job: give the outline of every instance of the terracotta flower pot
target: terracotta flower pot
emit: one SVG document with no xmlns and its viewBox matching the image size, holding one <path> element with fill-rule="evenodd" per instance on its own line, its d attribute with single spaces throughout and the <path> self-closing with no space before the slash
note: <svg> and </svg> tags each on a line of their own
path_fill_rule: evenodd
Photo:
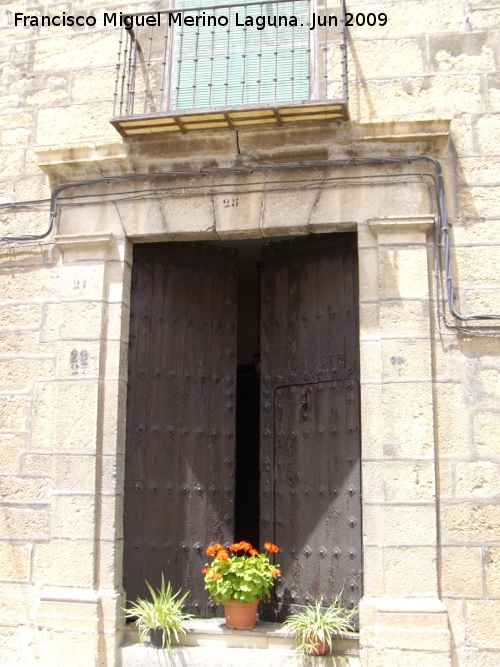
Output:
<svg viewBox="0 0 500 667">
<path fill-rule="evenodd" d="M 307 641 L 308 644 L 313 645 L 308 651 L 309 655 L 317 656 L 324 655 L 330 653 L 330 646 L 326 640 L 321 641 L 316 639 L 314 636 L 310 636 Z"/>
<path fill-rule="evenodd" d="M 243 603 L 234 599 L 230 599 L 224 606 L 225 617 L 226 623 L 226 627 L 234 629 L 250 629 L 255 627 L 257 610 L 260 600 L 248 603 Z"/>
</svg>

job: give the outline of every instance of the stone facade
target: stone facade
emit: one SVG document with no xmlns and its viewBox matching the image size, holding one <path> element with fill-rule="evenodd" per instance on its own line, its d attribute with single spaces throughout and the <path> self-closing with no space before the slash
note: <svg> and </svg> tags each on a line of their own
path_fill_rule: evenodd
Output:
<svg viewBox="0 0 500 667">
<path fill-rule="evenodd" d="M 390 162 L 390 158 L 437 156 L 443 169 L 457 310 L 467 315 L 500 313 L 500 3 L 495 0 L 389 0 L 374 4 L 349 2 L 349 12 L 386 12 L 386 26 L 355 26 L 348 31 L 349 121 L 304 123 L 295 125 L 121 140 L 110 122 L 119 31 L 100 27 L 103 11 L 154 10 L 154 3 L 105 6 L 93 0 L 45 4 L 42 12 L 95 15 L 96 28 L 14 27 L 14 13 L 39 14 L 31 5 L 2 4 L 0 38 L 0 235 L 43 234 L 49 225 L 49 199 L 54 186 L 74 183 L 59 192 L 52 231 L 43 239 L 0 243 L 0 664 L 5 665 L 119 665 L 122 636 L 122 514 L 131 248 L 134 241 L 239 239 L 357 229 L 359 242 L 363 484 L 364 594 L 359 618 L 362 667 L 496 667 L 500 656 L 500 320 L 477 320 L 459 328 L 437 292 L 435 232 L 437 211 L 435 165 L 425 159 Z M 240 201 L 239 209 L 225 209 L 219 204 L 230 183 Z"/>
</svg>

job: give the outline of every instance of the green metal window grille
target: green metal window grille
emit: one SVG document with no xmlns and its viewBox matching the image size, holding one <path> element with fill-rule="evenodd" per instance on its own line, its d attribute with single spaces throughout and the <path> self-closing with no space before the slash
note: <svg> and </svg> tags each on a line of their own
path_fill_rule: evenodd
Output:
<svg viewBox="0 0 500 667">
<path fill-rule="evenodd" d="M 237 2 L 229 5 L 223 0 L 180 0 L 177 8 L 187 17 L 194 17 L 195 25 L 176 25 L 174 31 L 170 101 L 172 110 L 223 107 L 280 102 L 300 102 L 310 98 L 310 56 L 309 5 L 308 0 L 296 0 L 253 3 Z M 262 30 L 256 27 L 257 16 L 266 23 Z M 235 25 L 244 23 L 249 16 L 253 18 L 253 26 Z M 280 16 L 284 18 L 278 28 L 271 25 L 274 18 L 278 27 Z M 290 25 L 292 15 L 296 18 L 297 26 Z M 209 26 L 209 17 L 218 24 Z M 218 25 L 225 22 L 227 16 L 227 26 Z"/>
</svg>

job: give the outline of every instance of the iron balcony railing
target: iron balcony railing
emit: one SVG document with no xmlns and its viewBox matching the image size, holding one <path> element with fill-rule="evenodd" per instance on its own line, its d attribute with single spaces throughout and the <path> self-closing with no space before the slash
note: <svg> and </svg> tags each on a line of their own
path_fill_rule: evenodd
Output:
<svg viewBox="0 0 500 667">
<path fill-rule="evenodd" d="M 344 0 L 340 0 L 333 9 L 320 11 L 306 0 L 263 0 L 259 2 L 238 3 L 123 15 L 118 57 L 112 122 L 123 135 L 227 126 L 234 127 L 259 123 L 283 124 L 289 121 L 346 117 L 348 93 Z"/>
</svg>

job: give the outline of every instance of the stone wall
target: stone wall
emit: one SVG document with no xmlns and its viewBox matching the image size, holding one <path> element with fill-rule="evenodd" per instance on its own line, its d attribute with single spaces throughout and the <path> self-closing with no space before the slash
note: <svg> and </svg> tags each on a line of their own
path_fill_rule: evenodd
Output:
<svg viewBox="0 0 500 667">
<path fill-rule="evenodd" d="M 312 201 L 298 195 L 288 209 L 271 196 L 265 217 L 260 199 L 248 200 L 248 215 L 218 215 L 199 209 L 195 219 L 180 205 L 176 216 L 162 204 L 134 207 L 111 203 L 118 187 L 103 185 L 69 191 L 84 198 L 64 201 L 53 234 L 38 242 L 0 244 L 0 664 L 64 664 L 71 632 L 71 665 L 113 665 L 120 638 L 121 524 L 130 244 L 128 240 L 222 238 L 359 229 L 362 295 L 361 343 L 362 347 L 365 557 L 364 664 L 374 667 L 451 664 L 455 667 L 496 667 L 500 658 L 500 457 L 500 335 L 481 322 L 470 324 L 470 334 L 455 331 L 453 317 L 435 318 L 433 244 L 427 229 L 435 213 L 430 196 L 415 186 L 375 191 L 372 187 L 327 194 L 311 216 Z M 443 163 L 452 241 L 453 279 L 458 286 L 457 309 L 466 314 L 500 312 L 500 3 L 494 0 L 396 0 L 370 4 L 349 2 L 348 12 L 386 12 L 387 26 L 353 27 L 348 32 L 350 122 L 216 133 L 208 132 L 123 144 L 110 124 L 119 30 L 101 28 L 103 11 L 153 10 L 153 3 L 103 4 L 87 1 L 45 4 L 42 13 L 93 14 L 99 27 L 87 29 L 13 27 L 14 12 L 38 13 L 31 5 L 3 4 L 0 16 L 0 235 L 42 233 L 49 225 L 48 198 L 55 183 L 125 173 L 351 157 L 438 154 Z M 348 175 L 369 179 L 373 172 L 353 166 Z M 398 216 L 400 236 L 388 224 L 389 216 Z M 379 168 L 389 178 L 395 167 Z"/>
</svg>

